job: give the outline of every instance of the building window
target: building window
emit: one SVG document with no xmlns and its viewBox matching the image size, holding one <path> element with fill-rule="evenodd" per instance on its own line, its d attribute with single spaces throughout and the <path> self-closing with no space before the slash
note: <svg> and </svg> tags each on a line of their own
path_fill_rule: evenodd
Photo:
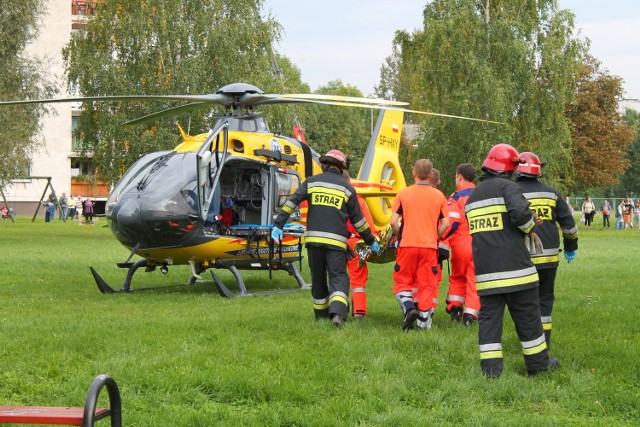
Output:
<svg viewBox="0 0 640 427">
<path fill-rule="evenodd" d="M 98 1 L 94 0 L 71 0 L 72 15 L 90 16 L 94 14 Z"/>
<path fill-rule="evenodd" d="M 78 152 L 91 151 L 93 147 L 92 148 L 92 144 L 88 143 L 85 141 L 82 133 L 78 131 L 80 116 L 72 116 L 72 150 Z"/>
<path fill-rule="evenodd" d="M 93 168 L 91 160 L 87 159 L 79 158 L 71 158 L 71 164 L 72 176 L 89 176 L 93 175 Z"/>
<path fill-rule="evenodd" d="M 26 177 L 30 177 L 32 172 L 32 166 L 31 161 L 28 161 L 24 167 L 22 176 Z"/>
</svg>

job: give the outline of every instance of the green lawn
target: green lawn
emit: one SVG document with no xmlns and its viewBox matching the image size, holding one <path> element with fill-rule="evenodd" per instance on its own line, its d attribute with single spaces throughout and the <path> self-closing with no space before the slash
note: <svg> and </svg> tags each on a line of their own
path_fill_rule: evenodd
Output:
<svg viewBox="0 0 640 427">
<path fill-rule="evenodd" d="M 17 222 L 0 221 L 0 236 L 3 248 L 0 264 L 0 405 L 82 406 L 90 383 L 97 374 L 108 373 L 120 384 L 124 424 L 130 426 L 286 425 L 290 426 L 377 425 L 394 426 L 449 425 L 603 426 L 638 425 L 640 418 L 640 343 L 638 259 L 640 252 L 640 230 L 602 230 L 599 217 L 593 227 L 581 226 L 579 257 L 570 265 L 562 261 L 557 280 L 552 354 L 563 363 L 559 371 L 530 379 L 525 375 L 521 349 L 511 321 L 507 315 L 504 339 L 505 370 L 500 380 L 487 380 L 480 374 L 476 330 L 451 323 L 443 308 L 447 288 L 446 279 L 441 288 L 441 302 L 431 331 L 401 333 L 401 312 L 391 292 L 392 264 L 372 265 L 369 287 L 370 315 L 361 322 L 351 321 L 340 331 L 327 322 L 314 322 L 309 291 L 228 300 L 220 297 L 210 282 L 184 287 L 114 295 L 99 294 L 88 268 L 93 265 L 113 287 L 119 287 L 125 274 L 114 266 L 129 256 L 102 223 L 84 228 L 75 222 L 31 223 L 28 217 L 19 217 Z M 171 267 L 168 275 L 139 272 L 134 278 L 133 287 L 182 283 L 190 276 L 188 267 Z M 277 271 L 270 283 L 266 272 L 246 275 L 249 290 L 296 286 L 294 278 Z M 305 262 L 302 275 L 310 276 Z M 231 284 L 230 274 L 221 274 Z"/>
</svg>

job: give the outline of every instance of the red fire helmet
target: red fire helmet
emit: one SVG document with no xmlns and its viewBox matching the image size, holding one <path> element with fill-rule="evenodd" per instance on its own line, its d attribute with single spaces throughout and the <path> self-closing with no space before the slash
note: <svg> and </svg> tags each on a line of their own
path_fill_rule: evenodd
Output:
<svg viewBox="0 0 640 427">
<path fill-rule="evenodd" d="M 517 176 L 523 176 L 536 178 L 542 176 L 542 166 L 544 166 L 544 163 L 542 163 L 537 155 L 531 152 L 522 152 L 519 157 L 525 162 L 518 165 L 515 172 Z"/>
<path fill-rule="evenodd" d="M 516 167 L 521 161 L 517 150 L 509 144 L 497 144 L 490 149 L 482 165 L 482 167 L 498 173 L 503 172 L 511 172 L 515 171 Z"/>
<path fill-rule="evenodd" d="M 334 149 L 329 151 L 324 155 L 320 157 L 320 163 L 325 164 L 331 164 L 339 167 L 342 169 L 346 169 L 348 168 L 346 156 L 339 150 Z"/>
</svg>

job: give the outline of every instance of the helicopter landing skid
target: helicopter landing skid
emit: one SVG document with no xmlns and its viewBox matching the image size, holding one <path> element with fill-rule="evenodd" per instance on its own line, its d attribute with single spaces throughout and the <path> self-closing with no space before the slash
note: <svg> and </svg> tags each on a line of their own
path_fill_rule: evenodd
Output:
<svg viewBox="0 0 640 427">
<path fill-rule="evenodd" d="M 210 272 L 220 295 L 227 298 L 233 298 L 239 296 L 259 296 L 286 293 L 288 292 L 305 289 L 310 289 L 310 286 L 305 283 L 304 280 L 293 262 L 289 263 L 284 263 L 280 264 L 280 267 L 294 277 L 298 283 L 299 287 L 294 289 L 280 289 L 260 292 L 248 293 L 242 277 L 240 273 L 235 265 L 226 265 L 223 267 L 229 270 L 235 278 L 238 290 L 237 294 L 232 292 L 221 280 L 218 275 L 216 275 L 213 269 Z"/>
<path fill-rule="evenodd" d="M 213 269 L 210 270 L 214 282 L 219 293 L 222 297 L 231 298 L 239 296 L 257 296 L 284 293 L 304 289 L 310 289 L 310 286 L 305 283 L 294 262 L 287 262 L 285 263 L 279 263 L 281 269 L 286 271 L 296 279 L 299 287 L 292 289 L 283 289 L 249 293 L 246 288 L 244 281 L 236 265 L 232 264 L 220 263 L 217 268 L 221 268 L 229 270 L 235 278 L 236 284 L 238 289 L 238 293 L 232 292 L 215 273 Z M 145 258 L 132 263 L 118 263 L 118 267 L 123 268 L 128 268 L 127 274 L 121 289 L 117 290 L 111 287 L 97 272 L 93 267 L 89 268 L 100 292 L 106 294 L 124 293 L 133 292 L 131 288 L 131 282 L 134 274 L 139 268 L 147 265 Z M 196 281 L 196 277 L 192 277 L 186 285 L 193 285 Z M 140 291 L 150 289 L 158 289 L 159 287 L 151 288 L 138 288 L 135 290 Z M 173 285 L 176 286 L 186 286 L 184 285 Z"/>
<path fill-rule="evenodd" d="M 122 288 L 118 291 L 109 286 L 106 282 L 96 271 L 93 267 L 89 267 L 97 286 L 101 292 L 109 294 L 121 292 L 131 292 L 131 281 L 135 272 L 141 267 L 147 265 L 146 259 L 141 259 L 133 263 L 117 263 L 118 267 L 123 268 L 129 268 L 123 284 Z"/>
</svg>

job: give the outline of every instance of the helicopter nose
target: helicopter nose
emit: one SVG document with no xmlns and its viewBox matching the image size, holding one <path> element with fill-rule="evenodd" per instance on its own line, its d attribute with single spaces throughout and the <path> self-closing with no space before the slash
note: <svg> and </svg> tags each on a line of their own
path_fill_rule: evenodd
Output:
<svg viewBox="0 0 640 427">
<path fill-rule="evenodd" d="M 128 246 L 132 246 L 139 242 L 142 236 L 143 223 L 141 219 L 139 198 L 135 197 L 129 197 L 125 195 L 119 202 L 115 208 L 111 216 L 112 223 L 111 224 L 112 230 L 118 239 L 124 244 Z"/>
<path fill-rule="evenodd" d="M 126 197 L 120 205 L 117 214 L 117 219 L 118 223 L 125 227 L 136 227 L 141 224 L 140 209 L 139 204 L 136 199 L 130 197 Z"/>
</svg>

